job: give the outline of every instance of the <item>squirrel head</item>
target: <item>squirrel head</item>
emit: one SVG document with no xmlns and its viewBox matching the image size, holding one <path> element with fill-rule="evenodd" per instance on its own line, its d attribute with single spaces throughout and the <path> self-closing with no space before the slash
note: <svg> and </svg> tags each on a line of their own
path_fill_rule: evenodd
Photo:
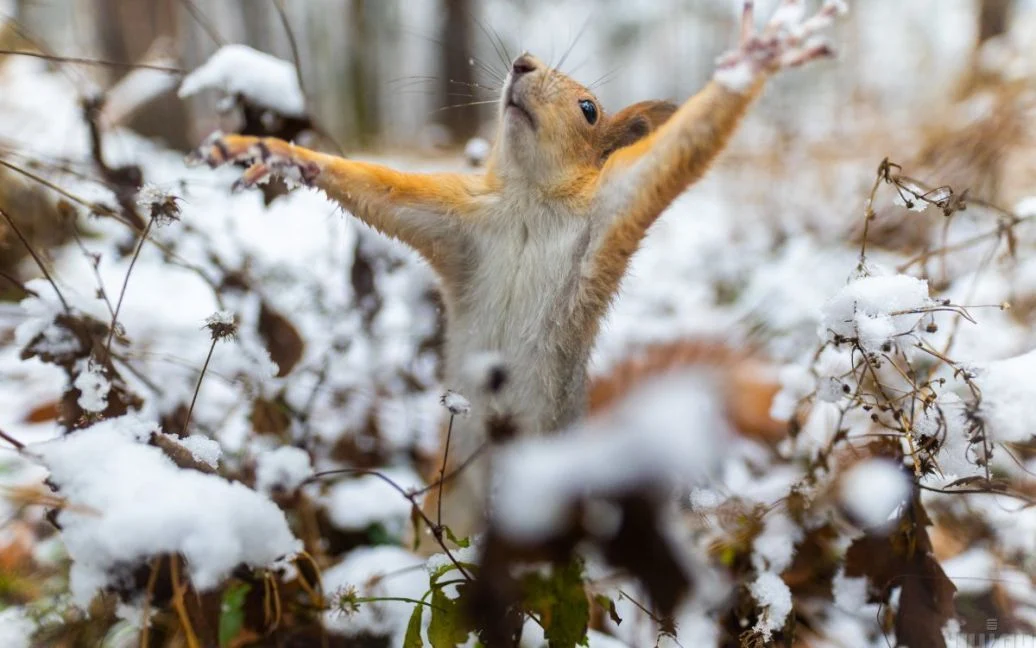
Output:
<svg viewBox="0 0 1036 648">
<path fill-rule="evenodd" d="M 594 175 L 614 152 L 643 138 L 667 120 L 678 107 L 666 101 L 646 101 L 632 105 L 613 115 L 606 114 L 599 101 L 591 91 L 568 76 L 526 53 L 514 60 L 500 99 L 500 128 L 491 164 L 497 174 L 546 186 L 561 184 L 575 176 Z"/>
</svg>

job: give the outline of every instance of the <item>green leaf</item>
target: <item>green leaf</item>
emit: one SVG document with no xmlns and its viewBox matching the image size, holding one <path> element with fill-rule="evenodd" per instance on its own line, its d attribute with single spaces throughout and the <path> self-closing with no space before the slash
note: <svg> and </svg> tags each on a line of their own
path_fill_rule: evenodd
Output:
<svg viewBox="0 0 1036 648">
<path fill-rule="evenodd" d="M 412 504 L 411 508 L 410 519 L 413 531 L 413 542 L 412 551 L 417 552 L 420 546 L 422 534 L 421 529 L 422 519 L 420 510 L 418 506 Z"/>
<path fill-rule="evenodd" d="M 618 615 L 614 599 L 602 594 L 599 594 L 594 597 L 595 602 L 608 613 L 609 617 L 616 625 L 620 625 L 622 622 L 622 618 Z"/>
<path fill-rule="evenodd" d="M 433 570 L 430 575 L 430 582 L 433 587 L 436 586 L 440 578 L 452 571 L 459 571 L 456 564 L 452 562 L 448 562 Z M 478 571 L 478 566 L 474 564 L 465 562 L 458 562 L 462 567 L 470 573 L 474 573 Z"/>
<path fill-rule="evenodd" d="M 235 583 L 225 590 L 222 599 L 221 610 L 219 622 L 219 644 L 221 648 L 229 646 L 242 630 L 244 623 L 244 604 L 248 593 L 251 589 L 251 585 L 244 583 Z"/>
<path fill-rule="evenodd" d="M 466 548 L 470 547 L 470 538 L 465 538 L 459 539 L 448 526 L 442 526 L 445 530 L 448 539 L 453 543 L 462 548 Z"/>
<path fill-rule="evenodd" d="M 539 573 L 528 574 L 523 580 L 525 609 L 538 615 L 550 648 L 572 648 L 589 645 L 587 633 L 590 616 L 590 605 L 584 588 L 582 563 L 577 559 L 565 565 L 555 565 L 550 576 Z"/>
<path fill-rule="evenodd" d="M 455 599 L 451 599 L 444 593 L 442 588 L 436 588 L 432 590 L 431 604 L 432 608 L 430 624 L 428 630 L 428 638 L 432 648 L 453 648 L 466 642 L 473 629 L 462 603 L 466 587 L 462 585 L 458 585 L 459 596 Z"/>
<path fill-rule="evenodd" d="M 374 546 L 381 545 L 399 545 L 399 540 L 388 532 L 384 525 L 380 523 L 374 523 L 367 527 L 366 532 L 369 544 Z"/>
<path fill-rule="evenodd" d="M 414 610 L 409 621 L 403 644 L 403 648 L 424 648 L 424 644 L 421 637 L 421 628 L 424 603 L 415 606 Z"/>
</svg>

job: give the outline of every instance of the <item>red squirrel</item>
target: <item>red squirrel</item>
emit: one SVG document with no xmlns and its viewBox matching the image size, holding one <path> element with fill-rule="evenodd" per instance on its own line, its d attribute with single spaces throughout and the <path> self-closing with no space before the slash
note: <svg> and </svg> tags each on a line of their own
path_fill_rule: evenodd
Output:
<svg viewBox="0 0 1036 648">
<path fill-rule="evenodd" d="M 514 60 L 499 101 L 499 131 L 483 173 L 408 173 L 311 151 L 282 140 L 232 135 L 212 137 L 198 153 L 211 167 L 235 161 L 251 164 L 237 183 L 250 187 L 272 173 L 322 190 L 348 212 L 385 235 L 399 239 L 423 255 L 440 279 L 447 321 L 444 357 L 445 385 L 471 400 L 470 416 L 456 417 L 451 433 L 446 474 L 463 465 L 446 490 L 442 521 L 460 536 L 478 528 L 488 502 L 494 425 L 524 436 L 556 433 L 579 419 L 587 409 L 588 361 L 598 330 L 633 255 L 650 226 L 678 196 L 705 173 L 773 72 L 832 55 L 831 47 L 817 35 L 846 9 L 842 0 L 826 0 L 818 12 L 807 18 L 805 0 L 781 0 L 773 17 L 761 31 L 755 28 L 752 0 L 743 1 L 740 45 L 720 58 L 712 82 L 680 107 L 662 101 L 641 102 L 609 115 L 587 88 L 526 52 Z M 472 363 L 490 353 L 506 367 L 506 383 L 491 390 Z"/>
</svg>

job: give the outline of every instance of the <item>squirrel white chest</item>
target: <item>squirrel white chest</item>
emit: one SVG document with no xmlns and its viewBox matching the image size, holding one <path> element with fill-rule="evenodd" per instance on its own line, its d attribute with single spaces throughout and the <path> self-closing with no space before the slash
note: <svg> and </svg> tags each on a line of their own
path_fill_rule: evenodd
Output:
<svg viewBox="0 0 1036 648">
<path fill-rule="evenodd" d="M 569 367 L 581 367 L 589 346 L 570 325 L 572 306 L 579 283 L 580 260 L 589 238 L 586 219 L 545 210 L 528 214 L 494 214 L 489 234 L 473 239 L 464 288 L 451 298 L 447 335 L 446 379 L 451 387 L 463 390 L 478 390 L 465 368 L 471 359 L 487 352 L 499 355 L 508 368 L 509 381 L 505 390 L 491 405 L 492 411 L 506 410 L 524 419 L 526 424 L 541 430 L 569 418 L 570 398 L 582 399 L 582 371 L 573 373 Z M 470 392 L 469 397 L 477 409 L 489 410 L 478 406 L 479 395 Z"/>
</svg>

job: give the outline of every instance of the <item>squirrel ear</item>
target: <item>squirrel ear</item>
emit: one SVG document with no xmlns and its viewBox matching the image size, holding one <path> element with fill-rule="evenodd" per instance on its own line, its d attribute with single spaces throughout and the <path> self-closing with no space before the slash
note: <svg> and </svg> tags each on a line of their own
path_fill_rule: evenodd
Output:
<svg viewBox="0 0 1036 648">
<path fill-rule="evenodd" d="M 603 145 L 602 162 L 617 150 L 635 143 L 665 123 L 679 107 L 669 101 L 644 101 L 629 106 L 611 117 L 607 125 Z"/>
</svg>

